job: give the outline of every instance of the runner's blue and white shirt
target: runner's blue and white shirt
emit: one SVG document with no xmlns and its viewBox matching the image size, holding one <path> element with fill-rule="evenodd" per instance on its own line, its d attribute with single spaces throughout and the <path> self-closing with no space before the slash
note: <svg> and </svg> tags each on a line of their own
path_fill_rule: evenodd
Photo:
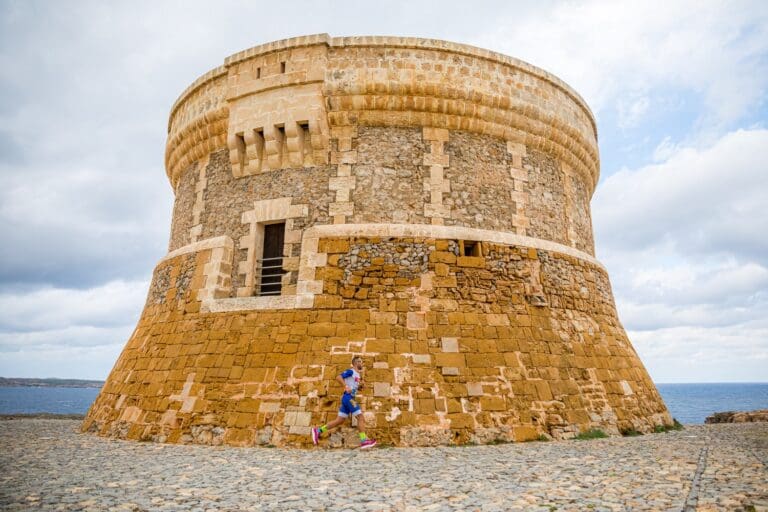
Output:
<svg viewBox="0 0 768 512">
<path fill-rule="evenodd" d="M 359 386 L 360 379 L 360 375 L 357 371 L 352 368 L 350 368 L 341 373 L 340 375 L 344 381 L 345 385 L 350 388 L 350 393 L 353 398 L 356 394 L 357 390 Z"/>
</svg>

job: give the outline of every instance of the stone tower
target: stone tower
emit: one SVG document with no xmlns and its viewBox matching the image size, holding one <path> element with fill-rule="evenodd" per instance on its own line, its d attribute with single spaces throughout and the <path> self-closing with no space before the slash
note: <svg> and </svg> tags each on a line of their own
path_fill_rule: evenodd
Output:
<svg viewBox="0 0 768 512">
<path fill-rule="evenodd" d="M 606 270 L 595 258 L 589 203 L 599 175 L 595 120 L 582 98 L 558 78 L 525 62 L 478 48 L 436 40 L 384 37 L 333 38 L 323 34 L 268 43 L 233 55 L 190 85 L 171 108 L 165 163 L 175 197 L 169 252 L 157 263 L 142 317 L 83 423 L 83 430 L 121 438 L 207 444 L 302 446 L 309 444 L 309 428 L 335 418 L 340 390 L 334 379 L 356 353 L 364 357 L 367 368 L 361 400 L 373 438 L 397 445 L 430 445 L 531 440 L 543 435 L 566 439 L 593 427 L 615 434 L 628 428 L 646 432 L 672 419 L 619 322 Z M 330 446 L 347 445 L 351 429 L 331 436 Z"/>
</svg>

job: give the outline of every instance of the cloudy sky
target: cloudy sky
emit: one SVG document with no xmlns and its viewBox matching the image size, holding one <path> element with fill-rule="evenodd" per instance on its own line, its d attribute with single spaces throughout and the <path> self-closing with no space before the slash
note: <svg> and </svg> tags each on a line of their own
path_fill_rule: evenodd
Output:
<svg viewBox="0 0 768 512">
<path fill-rule="evenodd" d="M 152 269 L 167 249 L 173 195 L 163 169 L 166 119 L 174 99 L 193 80 L 234 52 L 265 42 L 310 33 L 341 35 L 402 35 L 438 38 L 485 47 L 526 60 L 559 76 L 581 93 L 597 116 L 602 164 L 601 179 L 592 202 L 598 258 L 608 266 L 621 319 L 640 355 L 656 382 L 768 381 L 768 4 L 763 1 L 559 2 L 472 2 L 385 2 L 192 2 L 54 2 L 0 0 L 0 293 L 0 377 L 105 378 L 135 326 L 145 298 Z"/>
</svg>

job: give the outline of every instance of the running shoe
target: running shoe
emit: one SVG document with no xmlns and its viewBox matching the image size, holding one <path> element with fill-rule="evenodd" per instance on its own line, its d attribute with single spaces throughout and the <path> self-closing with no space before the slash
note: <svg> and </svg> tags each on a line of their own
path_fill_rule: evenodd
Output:
<svg viewBox="0 0 768 512">
<path fill-rule="evenodd" d="M 319 440 L 320 436 L 320 432 L 318 428 L 313 428 L 311 429 L 311 433 L 312 441 L 314 445 L 318 445 Z"/>
<path fill-rule="evenodd" d="M 360 445 L 360 449 L 369 449 L 373 447 L 377 444 L 377 441 L 372 439 L 367 439 L 363 441 L 362 441 Z"/>
</svg>

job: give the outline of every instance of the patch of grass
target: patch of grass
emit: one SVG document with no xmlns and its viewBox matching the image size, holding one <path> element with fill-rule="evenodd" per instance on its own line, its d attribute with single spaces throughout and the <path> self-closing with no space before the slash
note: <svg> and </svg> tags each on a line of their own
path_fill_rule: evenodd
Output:
<svg viewBox="0 0 768 512">
<path fill-rule="evenodd" d="M 531 438 L 520 441 L 519 442 L 529 443 L 532 442 L 547 442 L 553 440 L 545 434 L 540 434 L 539 436 L 535 438 Z"/>
<path fill-rule="evenodd" d="M 684 429 L 684 427 L 677 419 L 673 419 L 673 425 L 657 425 L 653 428 L 655 433 L 664 433 L 672 431 L 679 431 Z"/>
<path fill-rule="evenodd" d="M 574 439 L 579 440 L 589 440 L 594 439 L 605 438 L 610 437 L 606 433 L 599 429 L 592 429 L 588 430 L 577 435 Z"/>
<path fill-rule="evenodd" d="M 642 436 L 643 434 L 633 428 L 628 428 L 630 429 L 625 429 L 621 431 L 621 435 L 625 437 L 629 437 Z"/>
</svg>

